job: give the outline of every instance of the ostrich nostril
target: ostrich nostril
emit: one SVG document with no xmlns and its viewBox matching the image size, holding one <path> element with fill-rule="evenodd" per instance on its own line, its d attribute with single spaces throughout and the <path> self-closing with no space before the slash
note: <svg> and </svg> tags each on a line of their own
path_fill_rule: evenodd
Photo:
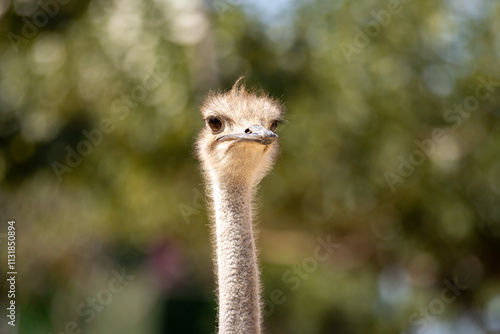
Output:
<svg viewBox="0 0 500 334">
<path fill-rule="evenodd" d="M 247 128 L 245 131 L 246 134 L 249 134 L 253 132 L 249 129 L 251 128 Z"/>
</svg>

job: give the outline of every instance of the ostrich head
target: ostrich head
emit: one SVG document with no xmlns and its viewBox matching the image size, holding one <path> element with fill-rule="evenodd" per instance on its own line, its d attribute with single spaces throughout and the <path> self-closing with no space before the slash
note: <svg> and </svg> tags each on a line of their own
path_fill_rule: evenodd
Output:
<svg viewBox="0 0 500 334">
<path fill-rule="evenodd" d="M 201 161 L 203 170 L 211 180 L 217 180 L 222 182 L 243 183 L 250 185 L 256 185 L 271 168 L 278 151 L 277 135 L 275 131 L 278 125 L 283 119 L 283 112 L 280 104 L 263 93 L 257 94 L 248 92 L 239 79 L 230 91 L 222 94 L 211 93 L 207 98 L 201 108 L 201 112 L 206 122 L 206 126 L 199 135 L 196 147 L 198 156 Z"/>
</svg>

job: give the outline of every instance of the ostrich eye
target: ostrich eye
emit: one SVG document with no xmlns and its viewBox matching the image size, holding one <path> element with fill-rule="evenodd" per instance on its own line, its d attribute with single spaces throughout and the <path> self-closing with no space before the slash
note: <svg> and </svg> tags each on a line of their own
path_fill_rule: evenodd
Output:
<svg viewBox="0 0 500 334">
<path fill-rule="evenodd" d="M 270 129 L 271 131 L 275 132 L 277 128 L 279 122 L 276 120 L 272 122 Z"/>
<path fill-rule="evenodd" d="M 221 119 L 219 117 L 215 116 L 211 116 L 206 119 L 206 121 L 208 126 L 214 134 L 222 132 L 224 128 L 224 126 Z"/>
</svg>

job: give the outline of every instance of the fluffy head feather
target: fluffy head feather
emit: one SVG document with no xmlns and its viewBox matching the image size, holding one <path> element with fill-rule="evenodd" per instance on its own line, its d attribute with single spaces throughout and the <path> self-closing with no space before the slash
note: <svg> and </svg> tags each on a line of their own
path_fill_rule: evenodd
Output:
<svg viewBox="0 0 500 334">
<path fill-rule="evenodd" d="M 275 141 L 267 145 L 260 142 L 243 140 L 231 140 L 223 141 L 219 139 L 226 135 L 243 135 L 251 132 L 252 127 L 258 126 L 274 132 L 275 126 L 283 121 L 283 112 L 281 104 L 264 93 L 254 93 L 246 90 L 240 78 L 229 92 L 221 93 L 210 93 L 203 104 L 200 111 L 206 122 L 206 126 L 199 134 L 196 147 L 198 157 L 201 162 L 206 177 L 212 182 L 241 182 L 254 186 L 265 176 L 272 166 L 278 151 L 278 143 Z M 215 132 L 213 125 L 214 119 L 218 126 Z"/>
</svg>

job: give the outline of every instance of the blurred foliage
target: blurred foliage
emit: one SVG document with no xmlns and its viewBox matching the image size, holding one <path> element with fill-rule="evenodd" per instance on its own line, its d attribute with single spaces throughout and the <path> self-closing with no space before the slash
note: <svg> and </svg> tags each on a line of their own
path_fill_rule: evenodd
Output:
<svg viewBox="0 0 500 334">
<path fill-rule="evenodd" d="M 209 89 L 228 89 L 239 75 L 245 74 L 248 87 L 261 87 L 284 102 L 289 121 L 278 130 L 283 152 L 272 174 L 262 182 L 259 243 L 266 314 L 265 325 L 267 333 L 492 333 L 500 331 L 500 160 L 500 2 L 487 0 L 358 1 L 330 0 L 261 1 L 140 0 L 3 0 L 0 4 L 0 144 L 0 236 L 5 237 L 7 219 L 17 220 L 18 316 L 19 333 L 68 333 L 76 327 L 84 333 L 212 333 L 215 327 L 215 286 L 211 256 L 210 223 L 206 217 L 202 185 L 192 146 L 196 134 L 203 125 L 197 109 Z M 329 237 L 341 245 L 325 261 L 314 259 L 319 240 Z M 105 294 L 115 273 L 124 271 L 133 277 L 119 294 Z M 455 280 L 466 287 L 457 295 L 450 292 Z M 7 286 L 2 285 L 0 305 L 4 309 Z M 93 312 L 88 298 L 102 302 Z M 5 239 L 1 239 L 1 255 L 5 259 Z"/>
</svg>

